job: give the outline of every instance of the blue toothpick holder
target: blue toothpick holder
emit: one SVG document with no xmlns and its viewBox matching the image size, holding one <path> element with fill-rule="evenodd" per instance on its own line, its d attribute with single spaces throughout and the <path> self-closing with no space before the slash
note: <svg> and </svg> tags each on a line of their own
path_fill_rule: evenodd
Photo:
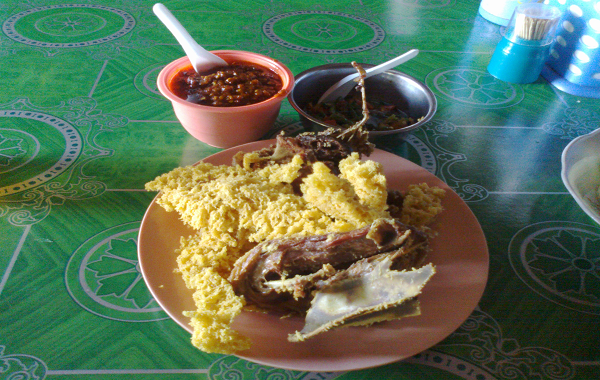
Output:
<svg viewBox="0 0 600 380">
<path fill-rule="evenodd" d="M 488 66 L 489 73 L 500 80 L 513 83 L 531 83 L 536 81 L 550 53 L 550 49 L 561 13 L 558 8 L 540 3 L 530 3 L 518 6 L 513 13 L 502 39 L 498 44 Z"/>
</svg>

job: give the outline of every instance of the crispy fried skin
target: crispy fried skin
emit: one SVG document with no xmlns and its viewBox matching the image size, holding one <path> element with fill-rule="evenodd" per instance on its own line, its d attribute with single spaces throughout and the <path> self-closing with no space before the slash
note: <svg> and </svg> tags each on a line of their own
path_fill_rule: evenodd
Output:
<svg viewBox="0 0 600 380">
<path fill-rule="evenodd" d="M 427 244 L 426 236 L 409 226 L 404 225 L 397 220 L 379 219 L 371 225 L 345 233 L 335 233 L 306 237 L 279 239 L 259 244 L 238 260 L 228 280 L 233 286 L 236 294 L 244 296 L 248 302 L 262 308 L 272 310 L 305 312 L 309 305 L 312 291 L 319 284 L 320 288 L 332 282 L 327 280 L 337 275 L 341 278 L 353 273 L 341 274 L 349 267 L 362 259 L 388 252 L 395 257 L 403 257 L 398 252 L 402 249 L 420 257 L 424 256 Z M 402 265 L 411 263 L 416 260 L 411 259 Z M 274 282 L 280 286 L 273 286 Z"/>
</svg>

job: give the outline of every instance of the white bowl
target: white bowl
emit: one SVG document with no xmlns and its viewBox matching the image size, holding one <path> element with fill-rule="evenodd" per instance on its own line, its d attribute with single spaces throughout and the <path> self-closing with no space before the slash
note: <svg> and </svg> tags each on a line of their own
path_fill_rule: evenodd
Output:
<svg viewBox="0 0 600 380">
<path fill-rule="evenodd" d="M 576 138 L 567 145 L 563 151 L 561 160 L 562 164 L 562 170 L 561 175 L 563 182 L 570 193 L 582 209 L 593 219 L 600 225 L 600 196 L 598 193 L 600 186 L 600 128 L 590 133 Z"/>
</svg>

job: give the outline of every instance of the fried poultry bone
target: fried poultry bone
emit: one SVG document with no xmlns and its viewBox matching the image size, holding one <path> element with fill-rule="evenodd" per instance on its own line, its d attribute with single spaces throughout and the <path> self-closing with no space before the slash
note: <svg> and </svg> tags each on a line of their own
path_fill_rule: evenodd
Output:
<svg viewBox="0 0 600 380">
<path fill-rule="evenodd" d="M 431 264 L 417 270 L 411 269 L 422 264 L 427 250 L 427 236 L 421 232 L 394 219 L 378 219 L 370 225 L 353 231 L 298 238 L 280 239 L 261 243 L 238 260 L 229 278 L 237 294 L 243 295 L 250 303 L 263 309 L 306 314 L 305 326 L 302 331 L 289 335 L 288 340 L 295 342 L 304 340 L 334 327 L 353 325 L 366 325 L 385 320 L 420 314 L 416 296 L 435 271 Z"/>
</svg>

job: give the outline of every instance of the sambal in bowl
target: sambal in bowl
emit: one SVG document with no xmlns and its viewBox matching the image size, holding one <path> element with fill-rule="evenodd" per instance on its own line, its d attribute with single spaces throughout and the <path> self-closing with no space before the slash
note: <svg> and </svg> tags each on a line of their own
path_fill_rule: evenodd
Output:
<svg viewBox="0 0 600 380">
<path fill-rule="evenodd" d="M 206 72 L 196 73 L 186 56 L 172 62 L 162 69 L 157 80 L 159 91 L 172 103 L 175 114 L 182 125 L 193 137 L 212 146 L 223 148 L 228 148 L 260 139 L 273 125 L 279 113 L 282 100 L 291 92 L 294 84 L 294 77 L 290 70 L 279 61 L 257 53 L 229 50 L 211 51 L 228 62 L 228 66 L 219 67 Z"/>
</svg>

